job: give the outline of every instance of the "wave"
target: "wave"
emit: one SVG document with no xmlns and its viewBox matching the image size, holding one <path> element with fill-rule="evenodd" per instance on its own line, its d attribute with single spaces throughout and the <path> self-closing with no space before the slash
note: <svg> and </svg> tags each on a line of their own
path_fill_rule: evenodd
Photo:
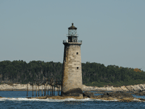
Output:
<svg viewBox="0 0 145 109">
<path fill-rule="evenodd" d="M 0 101 L 40 101 L 53 102 L 61 102 L 74 101 L 83 101 L 81 102 L 86 101 L 106 101 L 108 100 L 94 99 L 87 98 L 83 99 L 77 99 L 71 98 L 63 99 L 59 100 L 61 99 L 38 99 L 32 98 L 34 99 L 22 98 L 0 98 Z M 112 101 L 117 101 L 115 100 L 109 100 Z"/>
<path fill-rule="evenodd" d="M 0 98 L 0 101 L 39 101 L 52 102 L 72 102 L 70 101 L 74 102 L 78 102 L 91 101 L 104 101 L 108 102 L 109 101 L 119 101 L 116 99 L 112 100 L 108 100 L 96 99 L 84 98 L 86 99 L 76 99 L 72 98 L 62 99 L 40 99 L 32 98 L 34 99 L 22 98 Z M 132 101 L 139 101 L 141 100 L 135 99 Z"/>
</svg>

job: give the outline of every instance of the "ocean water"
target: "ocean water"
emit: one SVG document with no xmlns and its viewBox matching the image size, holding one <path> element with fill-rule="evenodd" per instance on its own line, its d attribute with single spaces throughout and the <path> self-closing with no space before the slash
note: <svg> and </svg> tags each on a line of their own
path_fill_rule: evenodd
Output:
<svg viewBox="0 0 145 109">
<path fill-rule="evenodd" d="M 0 109 L 145 109 L 145 102 L 126 102 L 108 101 L 97 100 L 89 99 L 83 99 L 79 100 L 70 98 L 70 99 L 59 100 L 55 99 L 56 100 L 50 99 L 27 99 L 26 96 L 26 91 L 0 91 L 0 96 L 5 97 L 7 98 L 4 98 L 0 99 Z M 145 98 L 145 96 L 139 96 L 133 95 L 134 97 L 139 98 Z M 29 92 L 29 96 L 31 96 L 31 92 Z M 100 94 L 95 94 L 98 95 Z"/>
</svg>

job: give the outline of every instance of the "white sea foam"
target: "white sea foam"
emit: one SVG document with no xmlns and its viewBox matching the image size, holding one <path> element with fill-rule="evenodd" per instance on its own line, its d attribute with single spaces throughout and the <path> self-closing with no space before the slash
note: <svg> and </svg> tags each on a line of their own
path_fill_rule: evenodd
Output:
<svg viewBox="0 0 145 109">
<path fill-rule="evenodd" d="M 0 101 L 8 101 L 6 100 L 13 101 L 40 101 L 53 102 L 59 102 L 72 101 L 95 101 L 92 99 L 87 98 L 85 99 L 73 99 L 75 98 L 61 99 L 62 100 L 58 99 L 37 99 L 33 98 L 35 99 L 21 98 L 1 98 Z"/>
<path fill-rule="evenodd" d="M 0 98 L 0 101 L 39 101 L 52 102 L 63 102 L 76 101 L 119 101 L 116 99 L 112 100 L 108 100 L 96 99 L 84 98 L 86 99 L 76 99 L 72 98 L 62 99 L 40 99 L 32 98 L 34 99 L 22 98 Z M 138 99 L 136 97 L 133 101 L 142 101 Z M 144 102 L 145 102 L 145 101 L 144 100 Z"/>
<path fill-rule="evenodd" d="M 0 101 L 39 101 L 52 102 L 63 102 L 76 101 L 117 101 L 117 99 L 112 100 L 108 100 L 94 99 L 87 98 L 83 99 L 76 99 L 72 98 L 62 99 L 38 99 L 32 98 L 34 99 L 22 98 L 1 98 Z"/>
</svg>

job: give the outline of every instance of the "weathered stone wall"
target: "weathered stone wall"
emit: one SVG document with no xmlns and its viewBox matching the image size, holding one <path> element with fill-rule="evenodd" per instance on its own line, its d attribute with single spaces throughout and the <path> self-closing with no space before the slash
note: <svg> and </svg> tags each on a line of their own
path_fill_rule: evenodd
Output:
<svg viewBox="0 0 145 109">
<path fill-rule="evenodd" d="M 79 90 L 77 89 L 82 89 L 82 73 L 81 58 L 81 43 L 77 42 L 67 42 L 69 43 L 64 43 L 65 47 L 64 48 L 64 53 L 63 68 L 63 74 L 62 89 L 62 93 L 68 93 L 75 90 L 75 89 Z"/>
</svg>

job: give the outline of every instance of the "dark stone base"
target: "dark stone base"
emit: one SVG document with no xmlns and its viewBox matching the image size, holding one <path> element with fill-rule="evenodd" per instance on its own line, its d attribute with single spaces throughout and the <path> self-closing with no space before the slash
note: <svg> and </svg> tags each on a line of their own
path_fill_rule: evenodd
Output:
<svg viewBox="0 0 145 109">
<path fill-rule="evenodd" d="M 90 92 L 84 92 L 83 95 L 85 97 L 90 97 L 88 98 L 94 97 L 94 93 Z"/>
<path fill-rule="evenodd" d="M 62 96 L 80 96 L 80 94 L 83 94 L 82 89 L 78 88 L 74 89 L 72 89 L 64 93 L 65 92 L 62 92 Z"/>
</svg>

